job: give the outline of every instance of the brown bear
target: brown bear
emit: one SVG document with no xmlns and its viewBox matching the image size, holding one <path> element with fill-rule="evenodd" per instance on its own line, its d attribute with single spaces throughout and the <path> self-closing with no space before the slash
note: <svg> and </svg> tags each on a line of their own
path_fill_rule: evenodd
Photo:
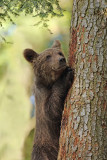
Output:
<svg viewBox="0 0 107 160">
<path fill-rule="evenodd" d="M 57 40 L 56 40 L 51 48 L 48 49 L 44 51 L 40 54 L 38 54 L 34 51 L 31 49 L 25 49 L 24 52 L 24 56 L 27 61 L 31 63 L 34 71 L 35 79 L 35 84 L 34 84 L 36 107 L 36 125 L 34 142 L 32 154 L 32 160 L 57 160 L 57 159 L 59 144 L 60 129 L 61 123 L 62 113 L 64 106 L 64 101 L 66 97 L 68 91 L 73 82 L 74 77 L 74 73 L 72 68 L 68 67 L 63 53 L 61 49 L 61 45 L 59 41 Z"/>
</svg>

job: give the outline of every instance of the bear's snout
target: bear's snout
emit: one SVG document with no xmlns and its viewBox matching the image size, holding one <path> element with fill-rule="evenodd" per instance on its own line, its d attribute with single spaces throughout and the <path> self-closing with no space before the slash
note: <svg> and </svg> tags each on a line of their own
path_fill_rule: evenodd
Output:
<svg viewBox="0 0 107 160">
<path fill-rule="evenodd" d="M 61 65 L 65 65 L 66 63 L 66 61 L 64 57 L 63 57 L 59 59 L 59 64 Z"/>
</svg>

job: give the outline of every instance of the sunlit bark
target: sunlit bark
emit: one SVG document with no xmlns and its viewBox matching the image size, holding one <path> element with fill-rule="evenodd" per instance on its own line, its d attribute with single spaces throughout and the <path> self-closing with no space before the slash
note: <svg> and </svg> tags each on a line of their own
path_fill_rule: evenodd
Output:
<svg viewBox="0 0 107 160">
<path fill-rule="evenodd" d="M 71 26 L 71 38 L 70 43 L 69 64 L 75 68 L 75 78 L 74 83 L 71 90 L 70 90 L 65 103 L 65 107 L 62 120 L 61 132 L 60 141 L 60 146 L 58 160 L 107 160 L 107 107 L 106 109 L 107 103 L 107 50 L 107 34 L 106 32 L 107 24 L 106 20 L 107 12 L 105 0 L 74 0 L 73 4 L 73 8 Z"/>
</svg>

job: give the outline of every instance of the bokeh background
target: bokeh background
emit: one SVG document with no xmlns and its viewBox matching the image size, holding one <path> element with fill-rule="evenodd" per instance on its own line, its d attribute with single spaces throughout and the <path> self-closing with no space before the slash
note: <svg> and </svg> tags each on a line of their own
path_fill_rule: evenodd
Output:
<svg viewBox="0 0 107 160">
<path fill-rule="evenodd" d="M 25 60 L 22 53 L 25 48 L 33 48 L 36 52 L 40 53 L 45 49 L 51 46 L 54 40 L 57 39 L 61 41 L 63 50 L 67 58 L 69 47 L 69 35 L 71 15 L 71 6 L 72 1 L 68 0 L 61 0 L 61 4 L 62 8 L 66 10 L 63 17 L 58 18 L 58 17 L 52 19 L 48 22 L 49 26 L 49 30 L 41 25 L 33 25 L 38 22 L 39 18 L 34 18 L 30 15 L 24 16 L 22 13 L 18 18 L 14 18 L 16 24 L 12 24 L 8 21 L 3 23 L 3 27 L 0 27 L 0 35 L 3 37 L 0 37 L 0 160 L 30 160 L 30 157 L 33 143 L 34 129 L 35 124 L 34 111 L 34 100 L 32 96 L 33 80 L 33 75 L 31 67 Z M 6 42 L 2 40 L 5 38 Z"/>
</svg>

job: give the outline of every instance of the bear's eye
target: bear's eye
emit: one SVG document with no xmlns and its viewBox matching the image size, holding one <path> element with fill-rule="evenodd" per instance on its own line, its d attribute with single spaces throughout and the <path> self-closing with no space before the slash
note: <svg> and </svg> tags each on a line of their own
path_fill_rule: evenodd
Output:
<svg viewBox="0 0 107 160">
<path fill-rule="evenodd" d="M 51 57 L 51 55 L 47 55 L 46 58 L 46 60 L 49 60 Z"/>
<path fill-rule="evenodd" d="M 57 53 L 62 56 L 63 56 L 62 52 Z"/>
</svg>

